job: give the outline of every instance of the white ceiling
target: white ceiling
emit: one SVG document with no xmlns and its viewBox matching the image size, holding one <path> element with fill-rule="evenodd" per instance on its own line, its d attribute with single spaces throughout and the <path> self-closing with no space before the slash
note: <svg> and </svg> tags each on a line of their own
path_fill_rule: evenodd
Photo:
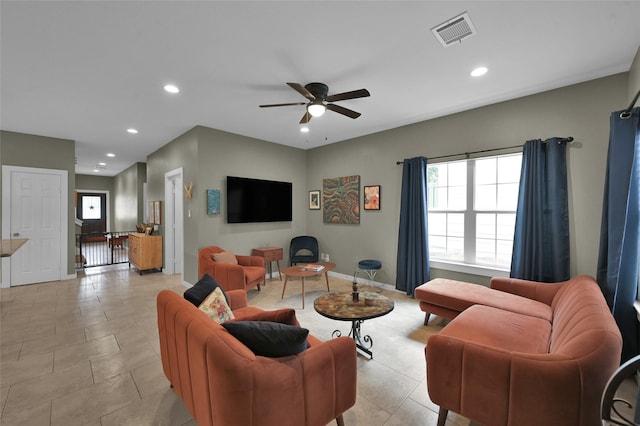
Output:
<svg viewBox="0 0 640 426">
<path fill-rule="evenodd" d="M 628 70 L 640 43 L 640 1 L 410 1 L 281 1 L 200 1 L 1 1 L 1 27 L 1 129 L 76 140 L 77 174 L 92 174 L 99 161 L 109 163 L 98 174 L 114 176 L 194 126 L 201 125 L 272 142 L 307 149 Z M 315 81 L 327 83 L 330 94 L 364 88 L 371 92 L 371 97 L 337 103 L 363 114 L 354 120 L 329 111 L 322 117 L 311 120 L 309 134 L 300 134 L 298 122 L 304 113 L 304 106 L 261 109 L 258 104 L 306 101 L 285 82 L 304 84 Z M 456 45 L 445 48 L 434 37 L 430 28 L 467 11 L 478 33 Z M 489 74 L 475 80 L 468 73 L 477 65 L 489 66 Z M 169 95 L 161 88 L 170 81 L 182 89 L 178 95 Z M 136 136 L 125 132 L 129 126 L 140 130 Z M 107 151 L 117 154 L 115 158 L 106 158 Z"/>
</svg>

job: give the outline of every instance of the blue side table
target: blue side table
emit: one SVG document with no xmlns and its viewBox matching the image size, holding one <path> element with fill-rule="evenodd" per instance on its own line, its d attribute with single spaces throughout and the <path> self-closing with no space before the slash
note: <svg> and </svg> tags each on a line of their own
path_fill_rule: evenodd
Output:
<svg viewBox="0 0 640 426">
<path fill-rule="evenodd" d="M 366 259 L 358 262 L 358 269 L 362 270 L 362 271 L 366 272 L 372 282 L 373 281 L 377 272 L 381 269 L 382 265 L 381 261 L 370 259 Z"/>
</svg>

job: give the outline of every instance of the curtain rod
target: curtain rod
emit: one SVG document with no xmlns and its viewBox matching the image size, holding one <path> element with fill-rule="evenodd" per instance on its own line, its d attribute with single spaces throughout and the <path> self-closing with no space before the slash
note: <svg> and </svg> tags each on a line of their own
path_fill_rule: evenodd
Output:
<svg viewBox="0 0 640 426">
<path fill-rule="evenodd" d="M 468 159 L 470 155 L 489 152 L 499 151 L 517 148 L 521 148 L 523 145 L 517 145 L 515 146 L 505 147 L 501 148 L 497 148 L 468 152 L 457 154 L 453 154 L 434 157 L 428 158 L 428 160 L 433 160 L 453 157 L 464 156 Z M 559 143 L 565 142 L 569 143 L 575 140 L 570 136 L 566 138 L 560 138 Z M 402 161 L 397 161 L 396 164 L 399 165 L 405 163 Z M 542 142 L 546 143 L 551 139 L 548 139 Z"/>
<path fill-rule="evenodd" d="M 638 100 L 640 96 L 640 90 L 638 90 L 638 91 L 632 100 L 629 106 L 621 113 L 620 114 L 620 118 L 624 119 L 628 119 L 631 115 L 631 111 Z"/>
</svg>

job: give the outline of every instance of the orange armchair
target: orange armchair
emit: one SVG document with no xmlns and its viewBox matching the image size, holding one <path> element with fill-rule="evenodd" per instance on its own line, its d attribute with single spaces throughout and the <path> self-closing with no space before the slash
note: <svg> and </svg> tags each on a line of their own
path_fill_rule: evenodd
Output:
<svg viewBox="0 0 640 426">
<path fill-rule="evenodd" d="M 164 373 L 176 393 L 181 398 L 199 426 L 323 426 L 335 420 L 338 425 L 344 425 L 342 414 L 356 403 L 357 364 L 354 340 L 345 336 L 323 342 L 309 334 L 307 350 L 295 355 L 273 358 L 258 356 L 194 305 L 173 291 L 163 290 L 157 295 L 157 309 L 161 356 Z M 230 303 L 237 320 L 255 319 L 259 315 L 264 321 L 281 311 L 262 311 L 258 308 L 246 306 L 246 296 L 239 291 L 230 291 Z M 297 323 L 294 315 L 293 324 Z"/>
<path fill-rule="evenodd" d="M 264 282 L 266 271 L 264 258 L 257 256 L 235 255 L 238 264 L 216 262 L 212 256 L 226 251 L 217 246 L 209 246 L 201 249 L 199 253 L 198 266 L 199 264 L 199 278 L 207 273 L 215 279 L 225 291 L 237 289 L 248 290 L 255 287 L 260 291 L 260 284 Z"/>
</svg>

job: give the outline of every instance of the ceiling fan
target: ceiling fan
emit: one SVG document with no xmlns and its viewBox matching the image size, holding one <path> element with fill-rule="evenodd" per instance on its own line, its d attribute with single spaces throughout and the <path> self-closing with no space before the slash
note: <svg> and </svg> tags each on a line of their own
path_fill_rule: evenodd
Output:
<svg viewBox="0 0 640 426">
<path fill-rule="evenodd" d="M 330 95 L 328 95 L 328 86 L 324 83 L 310 83 L 304 86 L 297 83 L 288 83 L 286 84 L 309 100 L 309 102 L 284 103 L 276 104 L 258 105 L 262 108 L 272 107 L 291 106 L 306 105 L 306 111 L 299 124 L 308 123 L 312 117 L 318 117 L 324 114 L 326 109 L 330 110 L 354 119 L 358 118 L 361 114 L 350 109 L 331 103 L 332 102 L 359 98 L 371 96 L 367 89 L 362 89 Z"/>
</svg>

